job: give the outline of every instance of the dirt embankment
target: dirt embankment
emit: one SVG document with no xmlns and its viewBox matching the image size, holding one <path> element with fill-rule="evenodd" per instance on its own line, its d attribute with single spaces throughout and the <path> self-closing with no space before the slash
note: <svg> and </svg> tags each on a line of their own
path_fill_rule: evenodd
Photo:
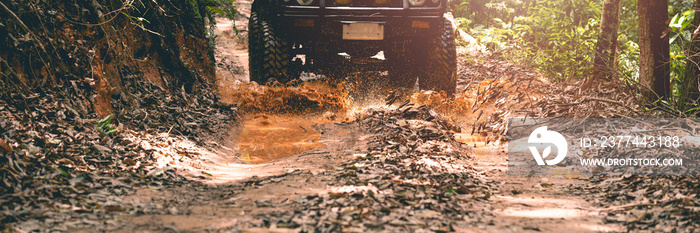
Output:
<svg viewBox="0 0 700 233">
<path fill-rule="evenodd" d="M 165 2 L 147 1 L 137 4 L 132 1 L 104 0 L 91 1 L 5 1 L 0 11 L 0 17 L 6 19 L 0 27 L 0 68 L 3 74 L 3 85 L 20 93 L 45 93 L 57 89 L 74 87 L 86 93 L 76 93 L 75 105 L 82 115 L 94 114 L 103 117 L 112 113 L 111 100 L 122 95 L 125 78 L 133 75 L 144 78 L 163 88 L 183 88 L 188 92 L 193 91 L 195 83 L 211 83 L 214 79 L 213 49 L 207 36 L 206 24 L 209 19 L 208 1 L 169 1 Z"/>
</svg>

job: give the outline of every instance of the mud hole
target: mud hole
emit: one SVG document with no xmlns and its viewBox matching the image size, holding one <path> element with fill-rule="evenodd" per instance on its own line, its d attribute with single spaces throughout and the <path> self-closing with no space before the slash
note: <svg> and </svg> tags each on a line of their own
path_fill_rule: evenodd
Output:
<svg viewBox="0 0 700 233">
<path fill-rule="evenodd" d="M 310 120 L 294 117 L 259 114 L 245 121 L 241 131 L 235 140 L 235 150 L 241 154 L 240 160 L 245 163 L 263 163 L 309 150 L 324 147 L 326 146 L 319 142 L 322 134 L 313 129 L 313 125 L 322 123 L 322 119 L 314 119 Z"/>
</svg>

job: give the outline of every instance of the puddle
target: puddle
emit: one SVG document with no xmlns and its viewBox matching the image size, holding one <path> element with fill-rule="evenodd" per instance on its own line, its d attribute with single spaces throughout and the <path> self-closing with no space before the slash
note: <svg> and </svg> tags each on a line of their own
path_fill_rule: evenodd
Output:
<svg viewBox="0 0 700 233">
<path fill-rule="evenodd" d="M 307 150 L 324 147 L 326 146 L 318 141 L 322 135 L 313 129 L 312 125 L 320 123 L 318 120 L 303 119 L 299 117 L 290 117 L 259 114 L 246 121 L 235 143 L 236 151 L 242 154 L 240 158 L 241 162 L 256 164 L 269 162 L 273 160 L 303 152 Z"/>
<path fill-rule="evenodd" d="M 238 83 L 229 87 L 225 95 L 228 103 L 232 104 L 247 115 L 234 143 L 235 151 L 242 154 L 239 159 L 242 163 L 257 164 L 265 163 L 309 150 L 325 147 L 320 141 L 321 133 L 314 130 L 312 125 L 352 121 L 356 113 L 369 106 L 362 105 L 355 110 L 354 99 L 343 85 L 331 83 L 321 80 L 313 80 L 301 83 L 295 86 L 268 86 L 251 83 Z M 338 134 L 346 134 L 349 132 L 341 132 Z"/>
</svg>

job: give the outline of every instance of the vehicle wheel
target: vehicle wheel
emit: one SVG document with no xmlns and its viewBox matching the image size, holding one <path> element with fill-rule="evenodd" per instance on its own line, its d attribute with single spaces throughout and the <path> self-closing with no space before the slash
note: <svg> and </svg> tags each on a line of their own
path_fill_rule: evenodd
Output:
<svg viewBox="0 0 700 233">
<path fill-rule="evenodd" d="M 443 91 L 449 96 L 455 95 L 456 89 L 456 47 L 452 25 L 449 21 L 445 20 L 445 25 L 443 31 L 440 36 L 432 40 L 431 47 L 428 54 L 428 58 L 425 71 L 419 76 L 419 83 L 420 89 L 425 90 Z"/>
<path fill-rule="evenodd" d="M 255 5 L 252 10 L 249 20 L 249 61 L 250 81 L 254 81 L 260 84 L 267 83 L 271 79 L 275 79 L 283 84 L 299 75 L 292 71 L 292 46 L 286 39 L 282 37 L 280 31 L 276 29 L 259 6 Z"/>
</svg>

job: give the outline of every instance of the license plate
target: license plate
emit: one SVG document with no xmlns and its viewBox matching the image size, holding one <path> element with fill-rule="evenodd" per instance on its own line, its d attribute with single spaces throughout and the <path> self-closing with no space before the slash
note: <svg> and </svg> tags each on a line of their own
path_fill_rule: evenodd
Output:
<svg viewBox="0 0 700 233">
<path fill-rule="evenodd" d="M 349 23 L 347 24 L 343 24 L 343 40 L 383 40 L 384 36 L 383 31 L 384 33 L 384 25 L 377 23 Z"/>
</svg>

